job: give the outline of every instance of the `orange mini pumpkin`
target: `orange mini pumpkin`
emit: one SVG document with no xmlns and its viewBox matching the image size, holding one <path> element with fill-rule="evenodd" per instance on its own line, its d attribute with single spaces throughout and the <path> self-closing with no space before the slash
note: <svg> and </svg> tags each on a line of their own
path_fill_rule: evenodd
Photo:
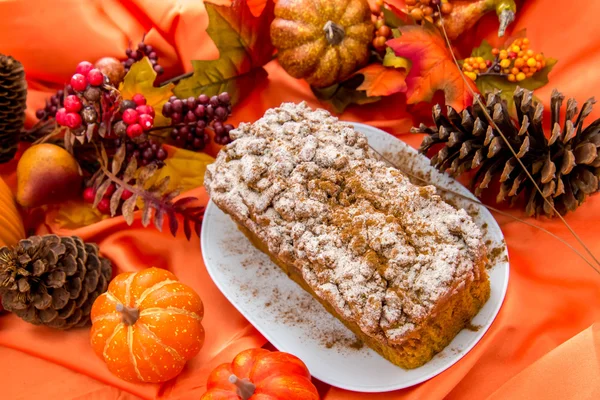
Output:
<svg viewBox="0 0 600 400">
<path fill-rule="evenodd" d="M 238 354 L 231 363 L 222 364 L 213 370 L 209 376 L 207 384 L 208 391 L 202 396 L 200 400 L 319 400 L 319 394 L 310 379 L 310 374 L 304 363 L 298 358 L 290 354 L 282 352 L 271 352 L 261 348 L 246 350 Z"/>
<path fill-rule="evenodd" d="M 91 331 L 91 343 L 94 350 L 104 360 L 112 373 L 125 380 L 135 382 L 162 382 L 172 379 L 180 373 L 188 360 L 194 357 L 200 350 L 204 342 L 204 330 L 201 324 L 203 316 L 203 302 L 194 290 L 178 281 L 171 272 L 157 268 L 150 268 L 137 273 L 129 272 L 118 275 L 110 284 L 107 292 L 98 297 L 93 306 L 91 316 L 93 325 Z"/>
<path fill-rule="evenodd" d="M 373 38 L 373 27 L 370 8 L 367 0 L 279 0 L 275 7 L 275 18 L 271 26 L 271 41 L 278 50 L 278 59 L 283 68 L 295 78 L 303 78 L 314 87 L 326 87 L 346 79 L 359 68 L 367 63 L 370 52 L 369 46 Z"/>
<path fill-rule="evenodd" d="M 7 246 L 11 246 L 17 244 L 20 240 L 25 238 L 25 232 L 22 220 L 14 198 L 12 192 L 5 182 L 0 177 L 0 210 L 2 211 L 0 214 L 0 247 Z"/>
</svg>

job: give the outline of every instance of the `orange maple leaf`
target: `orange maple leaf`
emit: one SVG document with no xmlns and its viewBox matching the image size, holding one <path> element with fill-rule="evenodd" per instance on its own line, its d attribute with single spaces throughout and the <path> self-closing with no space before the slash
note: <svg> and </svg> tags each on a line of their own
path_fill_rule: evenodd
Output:
<svg viewBox="0 0 600 400">
<path fill-rule="evenodd" d="M 405 81 L 406 73 L 405 69 L 388 68 L 378 63 L 373 63 L 356 72 L 356 74 L 362 74 L 364 77 L 364 82 L 356 89 L 366 91 L 367 96 L 371 97 L 382 96 L 386 96 L 400 92 L 405 92 L 407 89 L 407 85 Z"/>
<path fill-rule="evenodd" d="M 463 79 L 442 36 L 436 27 L 430 24 L 422 25 L 409 25 L 400 27 L 401 36 L 390 40 L 386 43 L 398 56 L 410 59 L 412 63 L 412 68 L 406 77 L 407 91 L 407 104 L 413 104 L 424 101 L 431 101 L 435 92 L 439 90 L 444 91 L 446 104 L 460 111 L 473 103 L 473 91 L 477 92 L 475 85 L 468 79 Z"/>
</svg>

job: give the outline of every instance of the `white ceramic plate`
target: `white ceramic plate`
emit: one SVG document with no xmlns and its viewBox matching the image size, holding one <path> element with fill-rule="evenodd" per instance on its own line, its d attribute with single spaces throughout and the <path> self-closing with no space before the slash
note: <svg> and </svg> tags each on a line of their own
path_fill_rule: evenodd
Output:
<svg viewBox="0 0 600 400">
<path fill-rule="evenodd" d="M 447 347 L 422 367 L 411 370 L 404 370 L 392 364 L 367 347 L 357 348 L 353 334 L 314 299 L 284 274 L 268 257 L 253 246 L 230 219 L 211 202 L 206 210 L 201 236 L 202 251 L 207 270 L 218 288 L 239 311 L 279 350 L 294 354 L 303 360 L 314 377 L 333 386 L 358 392 L 383 392 L 409 387 L 431 378 L 445 370 L 462 358 L 482 337 L 491 325 L 501 306 L 506 292 L 509 274 L 508 255 L 501 231 L 491 214 L 484 208 L 460 199 L 452 199 L 455 203 L 469 211 L 484 232 L 490 249 L 496 249 L 490 271 L 491 297 L 471 323 L 479 329 L 461 331 Z M 372 147 L 384 154 L 399 167 L 406 171 L 429 174 L 432 182 L 473 198 L 468 190 L 447 176 L 439 173 L 429 165 L 429 160 L 401 141 L 381 130 L 362 124 L 354 124 L 356 129 L 366 134 Z"/>
</svg>

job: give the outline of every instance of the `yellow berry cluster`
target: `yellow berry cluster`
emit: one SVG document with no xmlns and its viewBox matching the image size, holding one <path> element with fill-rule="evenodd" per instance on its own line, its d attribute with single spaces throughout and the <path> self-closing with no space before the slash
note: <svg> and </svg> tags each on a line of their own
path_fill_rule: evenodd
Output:
<svg viewBox="0 0 600 400">
<path fill-rule="evenodd" d="M 513 41 L 510 45 L 503 49 L 493 48 L 491 53 L 495 58 L 493 61 L 485 60 L 481 57 L 473 57 L 465 59 L 462 68 L 464 74 L 474 81 L 478 76 L 485 75 L 505 76 L 508 81 L 513 82 L 519 82 L 531 77 L 546 66 L 546 61 L 542 53 L 536 53 L 529 48 L 529 40 L 526 38 L 520 38 Z"/>
<path fill-rule="evenodd" d="M 532 75 L 546 66 L 546 61 L 542 53 L 536 53 L 529 48 L 529 40 L 526 38 L 515 39 L 512 44 L 505 49 L 500 50 L 496 48 L 492 49 L 492 54 L 496 56 L 499 60 L 499 64 L 502 73 L 507 75 L 507 79 L 511 82 L 521 81 L 525 79 L 534 76 Z"/>
<path fill-rule="evenodd" d="M 441 13 L 445 15 L 450 14 L 452 11 L 453 7 L 449 0 L 405 0 L 408 14 L 416 21 L 419 22 L 426 20 L 432 23 L 438 22 L 440 14 L 438 10 L 438 4 L 440 7 Z"/>
<path fill-rule="evenodd" d="M 481 57 L 471 57 L 464 60 L 462 68 L 463 71 L 466 76 L 473 80 L 476 80 L 477 76 L 481 73 L 485 72 L 492 66 L 492 62 Z"/>
</svg>

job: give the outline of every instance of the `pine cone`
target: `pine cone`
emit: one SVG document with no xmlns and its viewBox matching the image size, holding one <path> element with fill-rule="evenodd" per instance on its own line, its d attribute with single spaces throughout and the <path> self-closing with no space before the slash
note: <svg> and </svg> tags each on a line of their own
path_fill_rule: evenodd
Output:
<svg viewBox="0 0 600 400">
<path fill-rule="evenodd" d="M 0 294 L 4 308 L 14 313 L 26 321 L 36 325 L 45 325 L 59 329 L 65 329 L 84 326 L 90 322 L 89 316 L 93 303 L 98 296 L 107 290 L 112 271 L 111 262 L 107 259 L 98 255 L 98 247 L 94 244 L 85 243 L 78 237 L 60 237 L 53 234 L 43 236 L 33 236 L 20 242 L 12 248 L 4 247 L 0 249 Z"/>
<path fill-rule="evenodd" d="M 477 102 L 460 113 L 449 106 L 445 116 L 439 105 L 433 106 L 433 117 L 436 127 L 421 126 L 410 131 L 417 133 L 426 133 L 419 151 L 426 153 L 438 144 L 444 145 L 431 159 L 431 165 L 456 177 L 470 169 L 478 169 L 471 183 L 478 197 L 494 177 L 498 177 L 501 184 L 497 198 L 498 203 L 510 198 L 512 206 L 522 192 L 527 202 L 525 208 L 527 215 L 540 215 L 555 216 L 552 208 L 546 203 L 545 198 L 563 215 L 581 205 L 589 195 L 597 191 L 600 175 L 600 118 L 584 128 L 583 121 L 590 113 L 595 102 L 593 98 L 586 101 L 578 115 L 577 103 L 573 98 L 567 101 L 565 122 L 561 124 L 560 109 L 565 96 L 554 90 L 551 99 L 551 132 L 546 136 L 542 125 L 543 105 L 533 100 L 533 92 L 517 87 L 514 97 L 518 123 L 511 119 L 506 104 L 495 91 L 487 94 L 486 109 L 518 154 L 515 158 L 500 135 L 494 130 Z M 521 160 L 542 191 L 541 196 L 518 162 L 517 158 Z"/>
<path fill-rule="evenodd" d="M 16 153 L 19 140 L 19 136 L 25 120 L 25 115 L 27 91 L 27 86 L 24 69 L 20 62 L 11 57 L 0 54 L 0 163 L 4 163 L 10 161 Z"/>
</svg>

